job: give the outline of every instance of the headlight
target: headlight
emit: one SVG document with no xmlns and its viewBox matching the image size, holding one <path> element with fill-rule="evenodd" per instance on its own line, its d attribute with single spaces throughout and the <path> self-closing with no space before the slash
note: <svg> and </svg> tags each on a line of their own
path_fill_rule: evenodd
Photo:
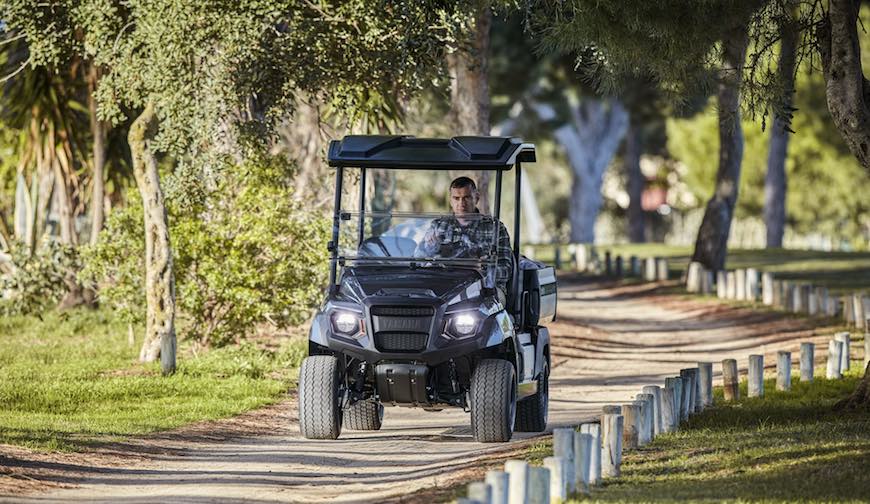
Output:
<svg viewBox="0 0 870 504">
<path fill-rule="evenodd" d="M 477 323 L 476 317 L 470 314 L 462 314 L 457 316 L 453 320 L 453 327 L 458 335 L 469 335 L 474 331 Z"/>
<path fill-rule="evenodd" d="M 361 322 L 359 316 L 355 313 L 344 311 L 337 311 L 332 315 L 333 327 L 336 332 L 348 335 L 353 335 L 361 331 Z"/>
</svg>

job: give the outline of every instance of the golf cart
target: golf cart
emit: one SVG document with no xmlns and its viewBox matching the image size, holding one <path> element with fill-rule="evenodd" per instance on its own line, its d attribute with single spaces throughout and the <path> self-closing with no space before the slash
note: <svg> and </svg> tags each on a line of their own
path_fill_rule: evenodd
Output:
<svg viewBox="0 0 870 504">
<path fill-rule="evenodd" d="M 312 322 L 309 338 L 309 355 L 302 364 L 299 380 L 299 421 L 302 434 L 309 439 L 337 439 L 343 428 L 358 430 L 380 430 L 385 406 L 417 407 L 430 412 L 453 406 L 470 412 L 473 437 L 480 442 L 507 442 L 515 431 L 542 432 L 547 424 L 550 341 L 545 322 L 556 317 L 556 282 L 554 269 L 520 257 L 520 228 L 521 162 L 535 162 L 535 146 L 510 137 L 456 137 L 449 139 L 425 139 L 408 136 L 348 136 L 329 144 L 328 164 L 336 169 L 335 199 L 328 294 Z M 464 223 L 492 231 L 476 238 L 472 246 L 454 248 L 451 236 L 429 251 L 421 245 L 437 223 L 456 218 L 452 213 L 423 213 L 418 205 L 407 211 L 383 203 L 387 191 L 377 183 L 404 174 L 415 178 L 412 187 L 444 208 L 444 198 L 431 197 L 435 182 L 462 172 L 490 171 L 495 184 L 491 215 L 463 215 Z M 500 235 L 506 228 L 500 223 L 502 178 L 515 165 L 513 244 Z M 509 279 L 504 286 L 496 285 L 496 270 Z M 360 190 L 346 190 L 355 183 Z"/>
</svg>

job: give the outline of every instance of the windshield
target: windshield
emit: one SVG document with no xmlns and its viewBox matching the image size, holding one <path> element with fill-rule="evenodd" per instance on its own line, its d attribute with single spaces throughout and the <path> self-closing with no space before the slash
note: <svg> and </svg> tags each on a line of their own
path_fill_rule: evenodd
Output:
<svg viewBox="0 0 870 504">
<path fill-rule="evenodd" d="M 478 267 L 496 263 L 498 237 L 501 228 L 491 216 L 480 214 L 468 214 L 458 217 L 452 214 L 367 212 L 363 214 L 346 212 L 342 214 L 339 226 L 339 241 L 338 254 L 340 258 L 360 262 L 373 261 L 379 264 L 389 263 L 426 265 L 427 263 L 464 265 Z"/>
</svg>

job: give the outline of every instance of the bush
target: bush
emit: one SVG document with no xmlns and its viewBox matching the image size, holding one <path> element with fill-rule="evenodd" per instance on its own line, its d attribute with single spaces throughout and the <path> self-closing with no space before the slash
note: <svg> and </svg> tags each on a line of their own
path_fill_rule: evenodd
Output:
<svg viewBox="0 0 870 504">
<path fill-rule="evenodd" d="M 184 318 L 186 335 L 209 345 L 220 345 L 241 340 L 254 325 L 265 321 L 281 328 L 303 322 L 318 299 L 326 282 L 327 264 L 326 242 L 329 229 L 329 219 L 307 212 L 293 197 L 291 172 L 278 161 L 245 164 L 222 171 L 202 200 L 194 203 L 168 196 L 170 237 L 173 248 L 179 315 Z M 85 278 L 101 284 L 100 298 L 133 317 L 144 316 L 142 210 L 138 196 L 133 196 L 129 206 L 111 216 L 97 244 L 85 252 Z"/>
<path fill-rule="evenodd" d="M 0 314 L 6 316 L 37 313 L 57 304 L 68 290 L 67 279 L 73 278 L 79 267 L 79 259 L 75 248 L 52 240 L 47 240 L 33 254 L 27 246 L 15 245 L 10 249 L 11 263 L 8 274 L 0 276 L 0 293 L 5 293 L 6 299 L 0 300 Z"/>
</svg>

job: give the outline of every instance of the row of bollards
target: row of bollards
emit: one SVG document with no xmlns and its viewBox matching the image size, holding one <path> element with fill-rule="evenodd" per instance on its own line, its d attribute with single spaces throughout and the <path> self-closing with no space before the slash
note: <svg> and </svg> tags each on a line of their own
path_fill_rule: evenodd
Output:
<svg viewBox="0 0 870 504">
<path fill-rule="evenodd" d="M 457 501 L 466 504 L 550 504 L 564 501 L 572 494 L 589 494 L 592 487 L 600 484 L 603 478 L 620 477 L 623 453 L 647 445 L 658 435 L 673 432 L 692 415 L 713 405 L 713 362 L 699 362 L 697 367 L 681 369 L 679 375 L 665 378 L 664 386 L 647 385 L 631 400 L 619 405 L 606 405 L 598 422 L 583 423 L 577 428 L 556 428 L 553 432 L 553 456 L 543 459 L 543 467 L 535 467 L 522 460 L 508 460 L 503 471 L 488 471 L 484 481 L 469 484 L 467 497 Z M 850 332 L 840 332 L 829 342 L 826 377 L 830 379 L 840 378 L 850 365 Z M 753 354 L 748 357 L 747 393 L 749 397 L 764 397 L 764 355 Z M 740 398 L 738 362 L 734 359 L 726 359 L 721 362 L 724 401 L 734 401 Z M 778 351 L 776 364 L 776 389 L 782 391 L 790 391 L 792 376 L 792 354 L 788 351 Z M 815 344 L 808 342 L 800 343 L 800 381 L 812 382 L 815 372 Z M 865 368 L 870 358 L 870 338 L 865 337 Z"/>
<path fill-rule="evenodd" d="M 606 405 L 598 422 L 583 423 L 577 428 L 558 428 L 553 430 L 553 456 L 543 459 L 543 467 L 530 466 L 526 461 L 510 460 L 506 462 L 503 471 L 488 471 L 484 482 L 475 482 L 468 486 L 468 497 L 457 501 L 466 504 L 547 504 L 561 502 L 574 493 L 589 494 L 591 488 L 600 484 L 603 478 L 620 477 L 623 452 L 641 447 L 651 442 L 658 435 L 675 431 L 681 422 L 712 404 L 712 363 L 699 363 L 697 367 L 680 370 L 680 376 L 667 377 L 664 386 L 646 385 L 633 400 L 620 405 Z"/>
<path fill-rule="evenodd" d="M 812 316 L 823 316 L 834 317 L 842 314 L 844 322 L 859 329 L 870 329 L 870 298 L 862 292 L 855 293 L 838 297 L 831 295 L 827 287 L 785 280 L 777 280 L 773 273 L 760 271 L 754 268 L 738 269 L 731 271 L 712 271 L 705 268 L 700 262 L 690 262 L 685 279 L 687 292 L 707 295 L 715 293 L 718 298 L 742 301 L 759 302 L 777 309 Z"/>
</svg>

